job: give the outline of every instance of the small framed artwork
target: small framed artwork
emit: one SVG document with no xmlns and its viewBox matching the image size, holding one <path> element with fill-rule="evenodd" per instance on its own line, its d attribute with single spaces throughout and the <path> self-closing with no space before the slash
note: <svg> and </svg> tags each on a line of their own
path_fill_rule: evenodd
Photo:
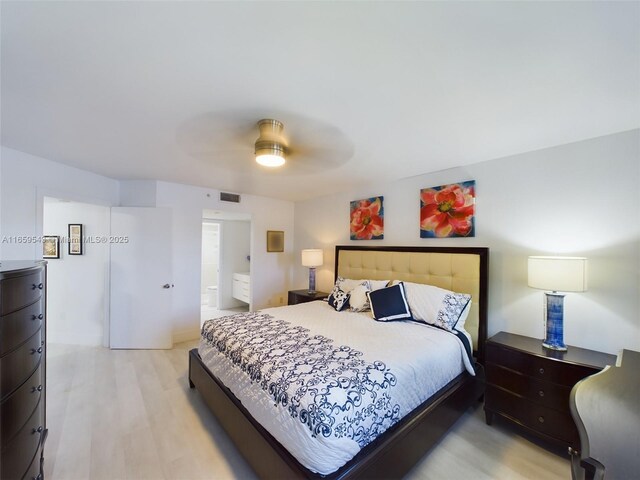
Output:
<svg viewBox="0 0 640 480">
<path fill-rule="evenodd" d="M 68 224 L 68 255 L 83 255 L 83 245 L 82 240 L 83 232 L 83 228 L 82 224 Z"/>
<path fill-rule="evenodd" d="M 284 231 L 267 231 L 267 252 L 284 252 Z"/>
<path fill-rule="evenodd" d="M 384 221 L 383 196 L 379 196 L 350 202 L 350 240 L 382 240 L 384 237 Z"/>
<path fill-rule="evenodd" d="M 48 259 L 60 259 L 60 252 L 59 247 L 60 241 L 60 237 L 58 236 L 45 235 L 43 238 L 43 258 Z"/>
<path fill-rule="evenodd" d="M 475 237 L 475 181 L 469 181 L 421 189 L 420 194 L 420 238 L 429 238 Z"/>
</svg>

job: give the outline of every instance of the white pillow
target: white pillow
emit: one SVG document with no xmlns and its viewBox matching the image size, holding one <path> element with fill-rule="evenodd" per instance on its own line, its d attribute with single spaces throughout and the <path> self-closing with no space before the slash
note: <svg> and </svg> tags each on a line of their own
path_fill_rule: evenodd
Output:
<svg viewBox="0 0 640 480">
<path fill-rule="evenodd" d="M 366 280 L 370 283 L 371 289 L 371 291 L 380 290 L 378 289 L 386 288 L 388 285 L 390 281 L 388 280 Z"/>
<path fill-rule="evenodd" d="M 379 280 L 357 279 L 350 279 L 346 278 L 338 277 L 336 281 L 336 285 L 342 290 L 347 293 L 348 293 L 356 287 L 360 285 L 364 282 L 369 282 L 370 287 L 371 291 L 372 291 L 387 287 L 389 280 Z"/>
<path fill-rule="evenodd" d="M 451 331 L 455 328 L 456 330 L 464 331 L 464 324 L 469 312 L 471 303 L 471 295 L 451 291 L 430 285 L 404 282 L 404 286 L 411 311 L 415 320 L 422 321 L 446 330 Z"/>
<path fill-rule="evenodd" d="M 371 286 L 367 280 L 361 281 L 361 283 L 350 291 L 349 303 L 350 305 L 350 311 L 355 312 L 361 312 L 366 311 L 370 309 L 370 304 L 367 292 L 371 291 Z"/>
<path fill-rule="evenodd" d="M 336 285 L 342 290 L 346 293 L 350 293 L 355 287 L 362 284 L 364 280 L 348 279 L 343 278 L 339 276 L 336 281 Z"/>
</svg>

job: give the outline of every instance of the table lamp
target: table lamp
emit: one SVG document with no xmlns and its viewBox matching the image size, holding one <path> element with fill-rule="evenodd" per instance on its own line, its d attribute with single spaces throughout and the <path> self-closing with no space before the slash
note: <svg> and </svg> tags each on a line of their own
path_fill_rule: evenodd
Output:
<svg viewBox="0 0 640 480">
<path fill-rule="evenodd" d="M 582 292 L 587 290 L 587 258 L 579 257 L 535 256 L 529 256 L 528 261 L 528 286 L 539 289 L 546 290 L 546 336 L 543 342 L 543 347 L 554 350 L 567 351 L 563 338 L 563 307 L 564 293 L 558 292 Z"/>
<path fill-rule="evenodd" d="M 309 286 L 308 293 L 312 294 L 316 293 L 315 288 L 315 273 L 316 267 L 323 265 L 323 249 L 303 249 L 302 252 L 302 265 L 309 268 Z"/>
</svg>

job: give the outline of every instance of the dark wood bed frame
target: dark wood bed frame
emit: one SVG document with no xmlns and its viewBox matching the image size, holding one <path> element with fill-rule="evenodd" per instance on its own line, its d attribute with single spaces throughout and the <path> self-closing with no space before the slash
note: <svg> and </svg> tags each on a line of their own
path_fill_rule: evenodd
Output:
<svg viewBox="0 0 640 480">
<path fill-rule="evenodd" d="M 449 429 L 466 410 L 481 399 L 484 392 L 484 344 L 487 337 L 488 262 L 489 250 L 482 247 L 374 247 L 336 246 L 336 273 L 340 250 L 363 250 L 473 254 L 478 255 L 480 260 L 480 298 L 478 347 L 474 354 L 476 358 L 476 377 L 464 372 L 367 446 L 342 467 L 332 474 L 322 475 L 312 472 L 303 466 L 268 432 L 252 417 L 233 393 L 209 371 L 202 361 L 196 349 L 189 351 L 189 383 L 191 388 L 197 388 L 207 404 L 238 449 L 260 478 L 286 479 L 293 478 L 321 479 L 386 478 L 399 478 L 408 472 L 446 433 Z"/>
</svg>

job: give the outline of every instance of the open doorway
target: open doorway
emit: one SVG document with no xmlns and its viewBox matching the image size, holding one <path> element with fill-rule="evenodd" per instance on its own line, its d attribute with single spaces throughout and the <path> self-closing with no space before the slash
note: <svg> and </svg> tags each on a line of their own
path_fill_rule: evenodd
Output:
<svg viewBox="0 0 640 480">
<path fill-rule="evenodd" d="M 249 214 L 224 212 L 216 210 L 204 210 L 202 224 L 202 250 L 201 273 L 201 324 L 206 320 L 249 310 L 251 301 L 251 275 L 250 262 L 251 240 L 251 218 Z"/>
</svg>

